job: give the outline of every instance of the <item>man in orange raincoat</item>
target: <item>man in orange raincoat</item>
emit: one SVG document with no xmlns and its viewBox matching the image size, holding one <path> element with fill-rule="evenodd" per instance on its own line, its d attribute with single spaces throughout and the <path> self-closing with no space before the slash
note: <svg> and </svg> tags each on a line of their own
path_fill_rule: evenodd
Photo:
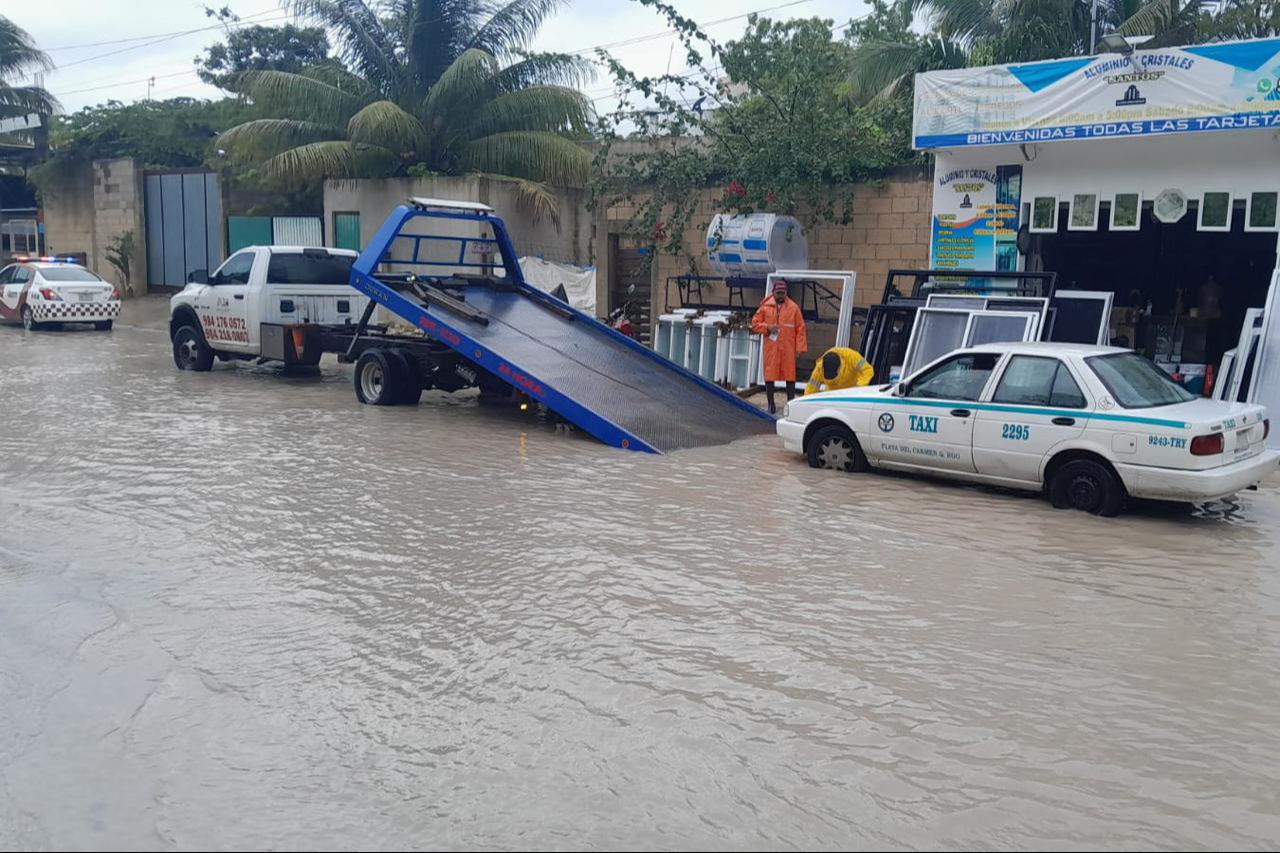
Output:
<svg viewBox="0 0 1280 853">
<path fill-rule="evenodd" d="M 773 292 L 766 295 L 753 317 L 752 332 L 764 335 L 764 380 L 769 413 L 776 414 L 773 385 L 777 381 L 785 381 L 787 400 L 792 400 L 795 395 L 797 354 L 807 352 L 807 333 L 802 313 L 797 303 L 788 297 L 788 283 L 780 278 L 774 282 Z"/>
</svg>

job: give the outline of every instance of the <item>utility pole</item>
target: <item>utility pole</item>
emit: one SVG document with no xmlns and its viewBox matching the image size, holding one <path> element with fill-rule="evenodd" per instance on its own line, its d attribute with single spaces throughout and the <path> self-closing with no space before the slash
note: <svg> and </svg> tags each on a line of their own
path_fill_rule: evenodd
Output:
<svg viewBox="0 0 1280 853">
<path fill-rule="evenodd" d="M 150 101 L 152 98 L 152 92 L 155 82 L 156 78 L 152 75 L 147 82 L 147 95 L 146 100 Z"/>
</svg>

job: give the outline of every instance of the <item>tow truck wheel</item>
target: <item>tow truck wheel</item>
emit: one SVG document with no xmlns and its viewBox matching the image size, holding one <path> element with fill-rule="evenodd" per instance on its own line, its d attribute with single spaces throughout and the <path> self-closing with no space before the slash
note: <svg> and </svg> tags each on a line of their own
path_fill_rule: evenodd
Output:
<svg viewBox="0 0 1280 853">
<path fill-rule="evenodd" d="M 422 391 L 422 384 L 416 361 L 400 349 L 390 349 L 388 354 L 400 377 L 396 385 L 396 395 L 395 404 L 412 406 L 419 404 Z"/>
<path fill-rule="evenodd" d="M 399 399 L 399 390 L 404 381 L 402 366 L 383 349 L 371 349 L 363 352 L 358 358 L 353 376 L 353 381 L 357 397 L 361 403 L 378 406 L 387 406 L 396 405 Z"/>
<path fill-rule="evenodd" d="M 814 468 L 837 470 L 853 473 L 867 470 L 868 464 L 865 456 L 856 438 L 848 428 L 840 425 L 831 425 L 819 429 L 810 439 L 806 453 L 809 465 Z"/>
<path fill-rule="evenodd" d="M 21 314 L 21 319 L 24 329 L 30 331 L 42 329 L 44 324 L 34 320 L 34 315 L 32 309 L 29 305 L 24 305 Z"/>
<path fill-rule="evenodd" d="M 203 339 L 198 330 L 191 326 L 183 326 L 175 334 L 173 340 L 173 355 L 175 364 L 178 369 L 202 372 L 211 370 L 214 358 L 214 352 Z"/>
<path fill-rule="evenodd" d="M 1120 511 L 1124 498 L 1124 489 L 1116 476 L 1105 464 L 1089 459 L 1079 459 L 1063 464 L 1054 474 L 1050 484 L 1049 496 L 1055 508 L 1080 510 L 1101 516 L 1115 516 Z"/>
</svg>

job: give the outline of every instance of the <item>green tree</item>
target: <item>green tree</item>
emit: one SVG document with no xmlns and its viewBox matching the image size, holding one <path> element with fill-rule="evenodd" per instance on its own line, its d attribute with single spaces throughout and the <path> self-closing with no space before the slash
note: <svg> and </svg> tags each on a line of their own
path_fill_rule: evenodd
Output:
<svg viewBox="0 0 1280 853">
<path fill-rule="evenodd" d="M 564 0 L 510 0 L 504 3 L 466 3 L 453 0 L 396 0 L 373 7 L 359 0 L 292 0 L 291 8 L 325 25 L 346 68 L 318 67 L 299 72 L 251 71 L 241 75 L 234 87 L 271 117 L 250 121 L 224 133 L 219 143 L 239 158 L 264 161 L 265 172 L 290 179 L 326 177 L 351 178 L 437 173 L 487 173 L 520 179 L 527 194 L 548 199 L 542 182 L 577 184 L 588 178 L 591 156 L 570 137 L 586 133 L 592 116 L 590 102 L 574 87 L 590 78 L 590 63 L 573 56 L 523 52 L 541 24 Z"/>
<path fill-rule="evenodd" d="M 7 17 L 0 15 L 0 119 L 29 115 L 33 113 L 48 116 L 58 111 L 59 106 L 56 100 L 42 87 L 31 85 L 18 85 L 17 81 L 26 78 L 35 72 L 51 69 L 52 63 L 46 53 L 38 49 L 28 33 Z"/>
<path fill-rule="evenodd" d="M 858 100 L 906 95 L 915 73 L 976 65 L 1034 61 L 1089 53 L 1093 0 L 895 0 L 891 3 L 873 0 L 873 16 L 878 23 L 853 32 L 857 43 L 849 68 L 849 93 Z M 1175 0 L 1097 0 L 1098 20 L 1097 37 L 1113 31 L 1128 35 L 1154 35 L 1150 47 L 1184 43 L 1194 38 L 1198 3 Z M 905 19 L 914 23 L 917 17 L 933 26 L 928 35 L 921 36 L 899 24 Z"/>
<path fill-rule="evenodd" d="M 777 21 L 752 15 L 743 36 L 720 47 L 696 29 L 682 29 L 679 13 L 659 2 L 654 4 L 681 34 L 695 70 L 687 74 L 640 79 L 609 58 L 625 106 L 606 121 L 594 188 L 597 206 L 628 202 L 637 210 L 628 229 L 656 249 L 681 254 L 685 227 L 705 227 L 706 222 L 692 222 L 704 188 L 719 187 L 718 207 L 725 212 L 771 211 L 801 214 L 815 221 L 847 221 L 852 212 L 853 185 L 913 159 L 908 143 L 909 109 L 899 102 L 857 106 L 837 96 L 845 78 L 851 47 L 832 38 L 832 21 L 820 19 Z M 628 108 L 633 98 L 645 104 L 642 109 Z"/>
<path fill-rule="evenodd" d="M 1227 0 L 1217 12 L 1202 11 L 1196 22 L 1197 41 L 1231 40 L 1274 37 L 1280 34 L 1280 3 L 1275 0 Z"/>
<path fill-rule="evenodd" d="M 271 70 L 297 73 L 309 67 L 333 62 L 328 58 L 329 44 L 323 29 L 316 27 L 297 27 L 291 23 L 280 26 L 251 25 L 230 30 L 226 39 L 207 48 L 204 55 L 194 59 L 198 75 L 205 82 L 227 90 L 238 74 L 247 71 Z"/>
</svg>

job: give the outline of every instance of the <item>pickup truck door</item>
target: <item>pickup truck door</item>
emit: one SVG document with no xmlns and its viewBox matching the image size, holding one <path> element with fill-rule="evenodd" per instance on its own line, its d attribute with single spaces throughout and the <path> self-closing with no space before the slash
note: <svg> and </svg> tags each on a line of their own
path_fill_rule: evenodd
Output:
<svg viewBox="0 0 1280 853">
<path fill-rule="evenodd" d="M 974 473 L 973 435 L 977 406 L 1000 358 L 995 353 L 966 353 L 953 356 L 919 373 L 906 382 L 906 395 L 884 398 L 883 404 L 874 410 L 869 429 L 879 439 L 876 455 L 885 462 L 912 465 L 931 469 L 969 473 Z"/>
<path fill-rule="evenodd" d="M 212 276 L 196 300 L 196 306 L 207 342 L 216 350 L 256 353 L 258 346 L 258 327 L 249 316 L 251 278 L 258 253 L 253 250 L 242 250 L 226 260 Z"/>
<path fill-rule="evenodd" d="M 1088 423 L 1091 403 L 1067 363 L 1055 357 L 1013 355 L 1008 361 L 993 393 L 991 403 L 979 412 L 974 434 L 974 452 L 977 471 L 982 474 L 1038 483 L 1042 463 L 1046 455 L 1063 442 L 1081 436 Z"/>
</svg>

